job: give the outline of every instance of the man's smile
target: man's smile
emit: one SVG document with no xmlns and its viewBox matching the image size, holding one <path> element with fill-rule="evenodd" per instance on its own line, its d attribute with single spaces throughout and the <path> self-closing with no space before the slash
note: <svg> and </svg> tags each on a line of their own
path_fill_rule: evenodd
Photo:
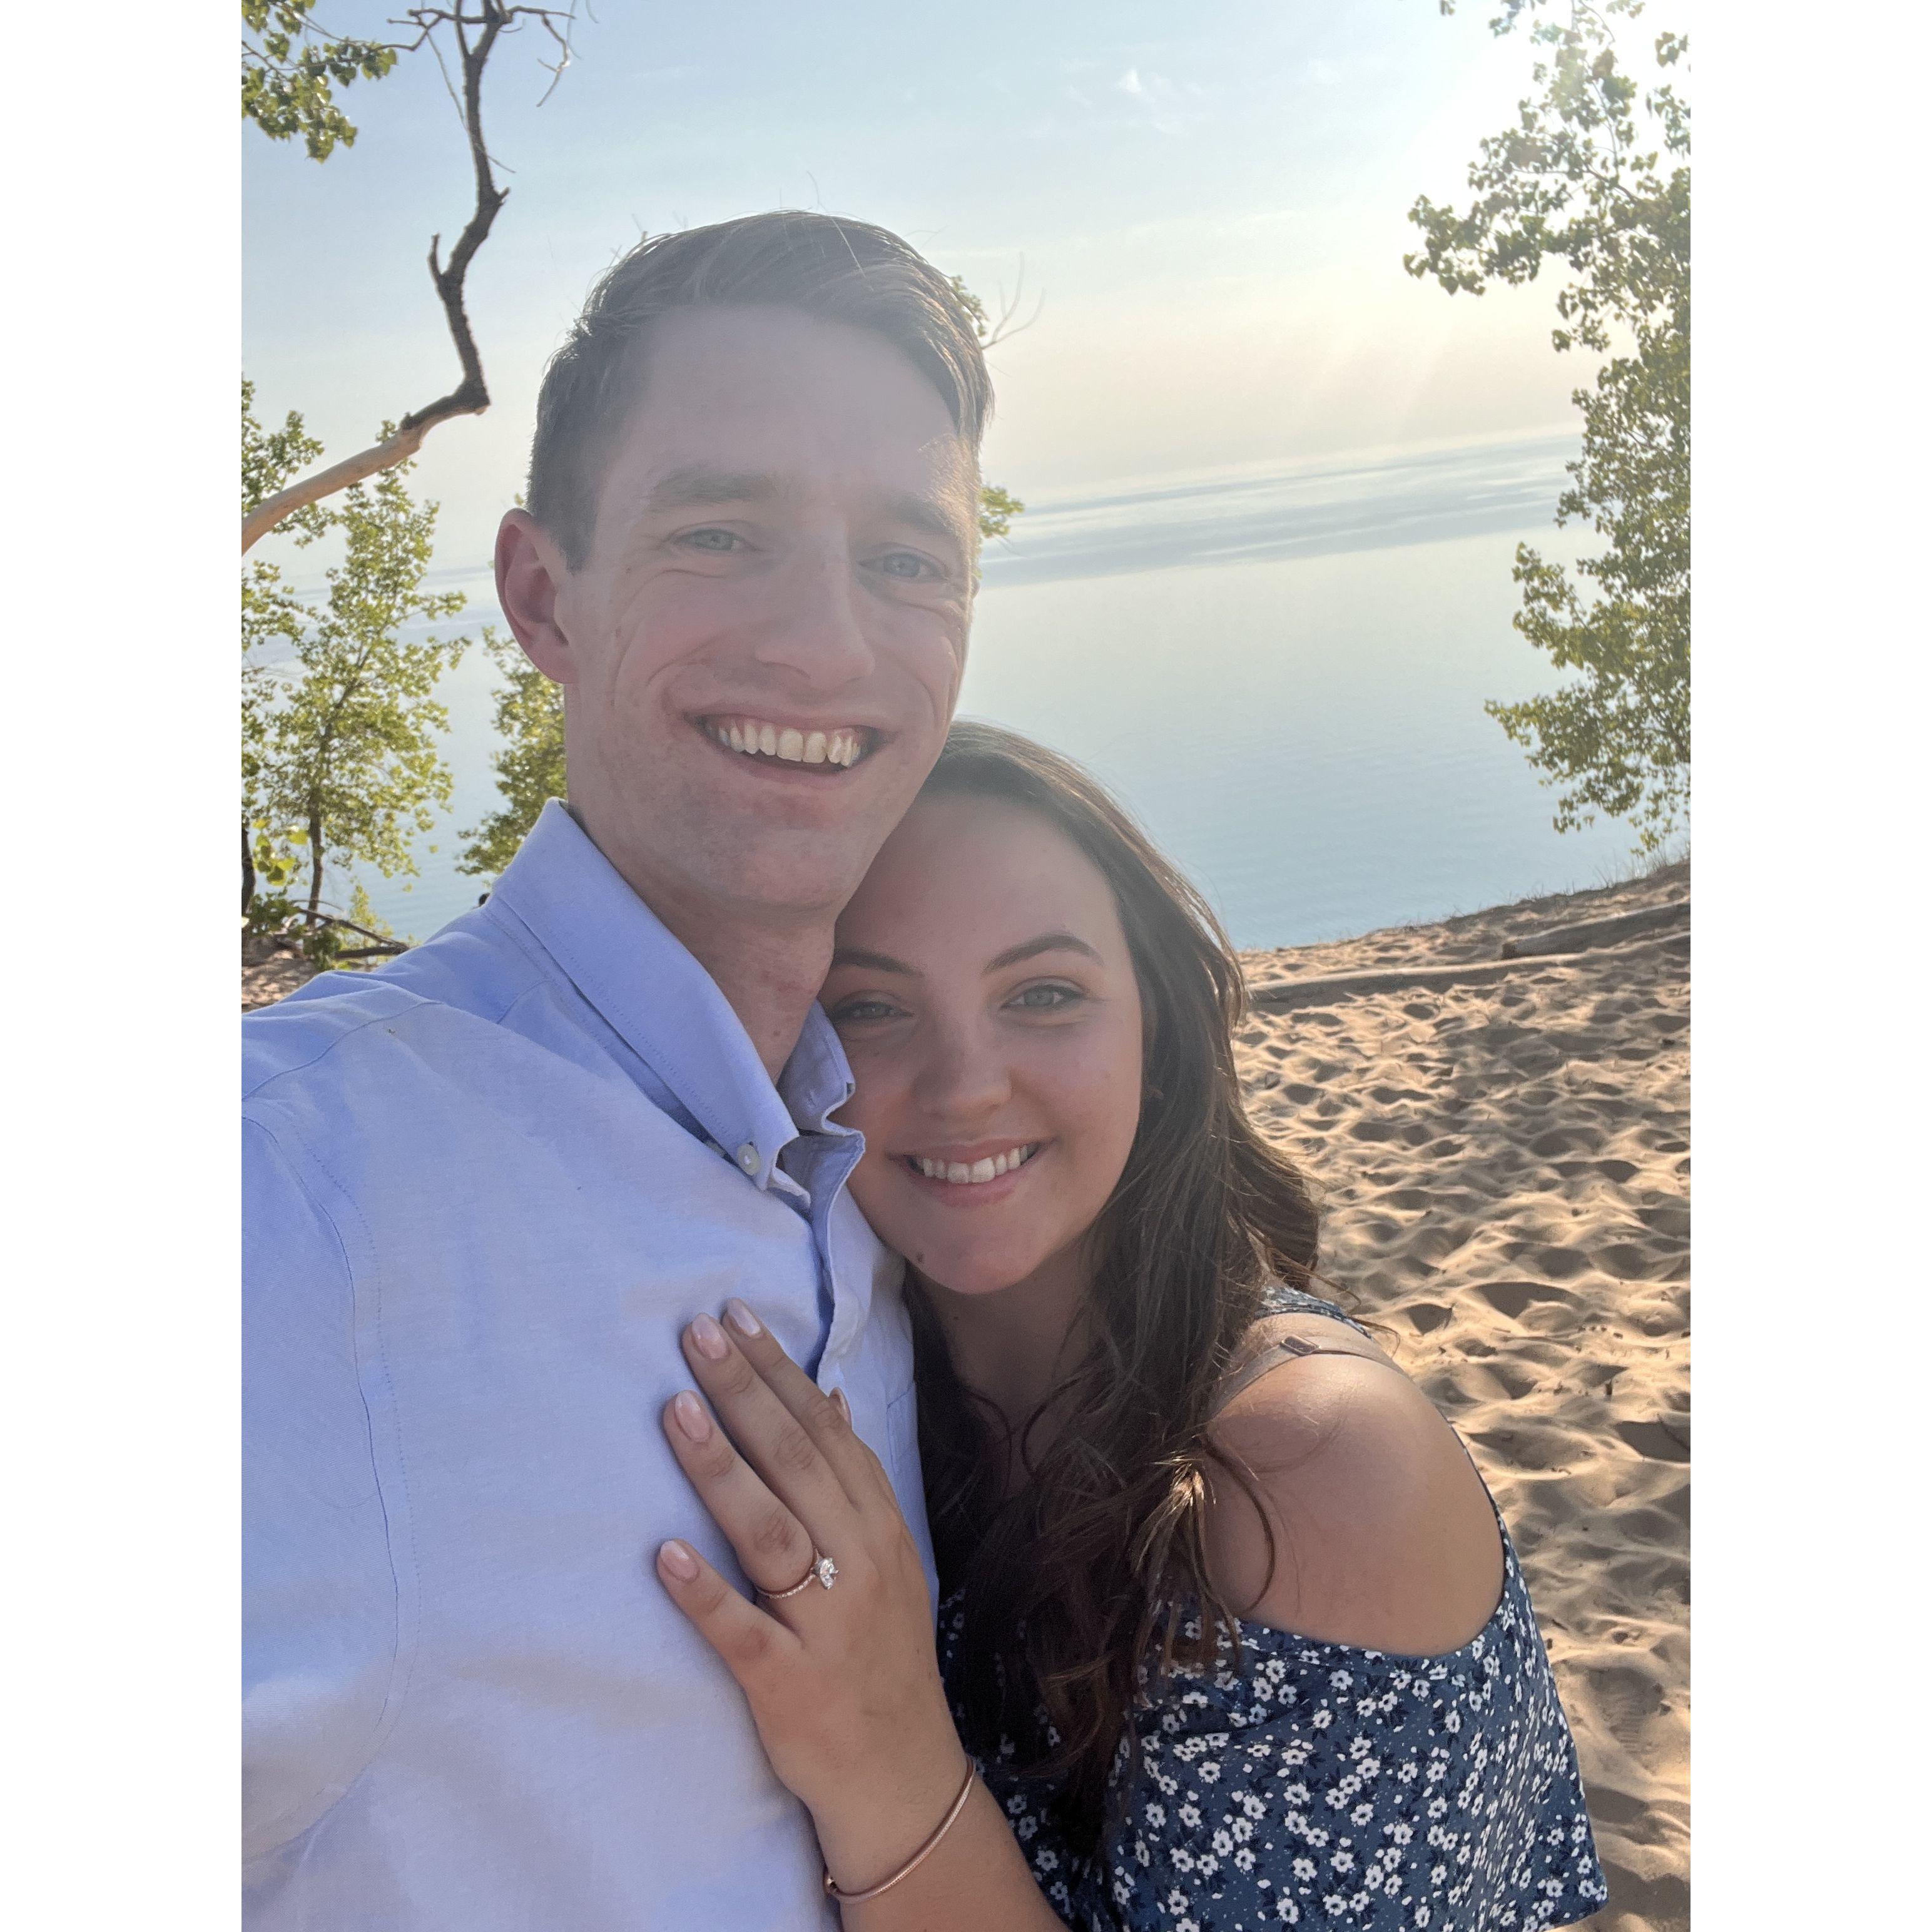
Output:
<svg viewBox="0 0 1932 1932">
<path fill-rule="evenodd" d="M 774 764 L 836 776 L 864 760 L 878 747 L 881 735 L 871 727 L 854 724 L 786 724 L 744 715 L 711 715 L 694 721 L 712 741 L 723 749 Z"/>
</svg>

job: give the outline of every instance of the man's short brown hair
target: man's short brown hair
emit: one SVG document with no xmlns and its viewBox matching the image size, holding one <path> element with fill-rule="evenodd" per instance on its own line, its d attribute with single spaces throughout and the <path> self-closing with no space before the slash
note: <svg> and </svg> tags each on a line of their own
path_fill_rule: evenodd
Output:
<svg viewBox="0 0 1932 1932">
<path fill-rule="evenodd" d="M 526 497 L 529 512 L 560 544 L 572 569 L 580 568 L 592 550 L 602 484 L 642 383 L 642 348 L 657 318 L 677 310 L 712 305 L 779 306 L 874 332 L 894 344 L 929 379 L 945 402 L 962 440 L 976 458 L 993 398 L 975 324 L 949 280 L 896 235 L 870 224 L 810 212 L 776 212 L 644 239 L 602 275 L 547 370 L 539 394 Z"/>
</svg>

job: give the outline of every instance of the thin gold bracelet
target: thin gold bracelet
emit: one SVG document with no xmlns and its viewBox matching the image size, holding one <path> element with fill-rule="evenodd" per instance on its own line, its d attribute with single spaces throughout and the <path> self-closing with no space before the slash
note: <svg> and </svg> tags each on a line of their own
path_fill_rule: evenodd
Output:
<svg viewBox="0 0 1932 1932">
<path fill-rule="evenodd" d="M 904 1865 L 881 1882 L 860 1892 L 845 1892 L 838 1886 L 827 1867 L 824 1871 L 824 1883 L 826 1896 L 842 1904 L 861 1903 L 874 1899 L 910 1875 L 936 1848 L 965 1807 L 976 1777 L 976 1766 L 969 1756 L 965 1780 L 938 1827 Z"/>
</svg>

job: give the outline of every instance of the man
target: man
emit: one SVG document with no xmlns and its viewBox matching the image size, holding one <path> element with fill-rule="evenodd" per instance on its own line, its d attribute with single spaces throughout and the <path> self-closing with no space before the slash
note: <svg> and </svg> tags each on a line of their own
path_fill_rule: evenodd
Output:
<svg viewBox="0 0 1932 1932">
<path fill-rule="evenodd" d="M 884 230 L 822 217 L 772 214 L 644 243 L 604 278 L 544 382 L 525 511 L 504 517 L 496 560 L 500 602 L 526 653 L 564 688 L 569 808 L 553 801 L 485 904 L 377 974 L 326 976 L 248 1022 L 246 1082 L 247 1870 L 250 1927 L 708 1928 L 747 1932 L 830 1923 L 808 1819 L 770 1774 L 736 1689 L 660 1589 L 650 1556 L 670 1535 L 730 1560 L 663 1442 L 659 1412 L 688 1378 L 677 1343 L 683 1324 L 741 1295 L 827 1390 L 841 1390 L 923 1540 L 908 1323 L 890 1258 L 842 1192 L 860 1142 L 830 1119 L 850 1091 L 838 1042 L 815 1004 L 837 914 L 937 758 L 958 694 L 975 578 L 978 446 L 991 398 L 976 339 L 943 276 Z"/>
</svg>

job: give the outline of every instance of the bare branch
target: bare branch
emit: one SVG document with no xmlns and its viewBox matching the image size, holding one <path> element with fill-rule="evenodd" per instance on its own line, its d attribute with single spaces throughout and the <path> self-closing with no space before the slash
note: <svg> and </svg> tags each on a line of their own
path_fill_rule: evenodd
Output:
<svg viewBox="0 0 1932 1932">
<path fill-rule="evenodd" d="M 1022 257 L 1012 299 L 1006 298 L 1003 284 L 997 290 L 1001 304 L 998 320 L 992 325 L 982 340 L 982 348 L 990 349 L 1034 326 L 1043 310 L 1045 297 L 1043 291 L 1036 302 L 1033 312 L 1024 322 L 1013 321 L 1023 298 L 1024 266 Z"/>
<path fill-rule="evenodd" d="M 342 958 L 371 956 L 377 953 L 399 954 L 410 949 L 405 944 L 338 915 L 302 908 L 292 913 L 285 926 L 266 936 L 277 940 L 291 940 L 293 925 L 298 920 L 309 926 L 329 926 L 350 931 L 374 943 L 368 949 L 338 955 Z"/>
<path fill-rule="evenodd" d="M 434 35 L 439 28 L 448 27 L 456 44 L 462 77 L 458 109 L 472 158 L 475 206 L 445 262 L 442 257 L 440 232 L 433 237 L 427 262 L 460 364 L 460 381 L 448 394 L 404 417 L 391 437 L 272 496 L 243 518 L 243 553 L 293 512 L 415 454 L 430 429 L 457 416 L 482 413 L 491 400 L 466 309 L 465 284 L 468 268 L 488 236 L 509 191 L 498 184 L 483 130 L 481 94 L 484 72 L 498 38 L 526 19 L 538 20 L 561 49 L 557 63 L 540 62 L 554 76 L 546 100 L 569 61 L 576 8 L 516 5 L 496 0 L 458 0 L 454 5 L 412 8 L 390 24 L 417 28 L 412 50 L 428 42 L 448 83 L 450 76 Z"/>
<path fill-rule="evenodd" d="M 415 454 L 429 430 L 437 422 L 461 411 L 450 410 L 434 418 L 421 412 L 412 424 L 381 442 L 305 478 L 261 502 L 242 518 L 242 549 L 244 554 L 262 537 L 295 512 L 380 472 L 392 467 Z"/>
</svg>

